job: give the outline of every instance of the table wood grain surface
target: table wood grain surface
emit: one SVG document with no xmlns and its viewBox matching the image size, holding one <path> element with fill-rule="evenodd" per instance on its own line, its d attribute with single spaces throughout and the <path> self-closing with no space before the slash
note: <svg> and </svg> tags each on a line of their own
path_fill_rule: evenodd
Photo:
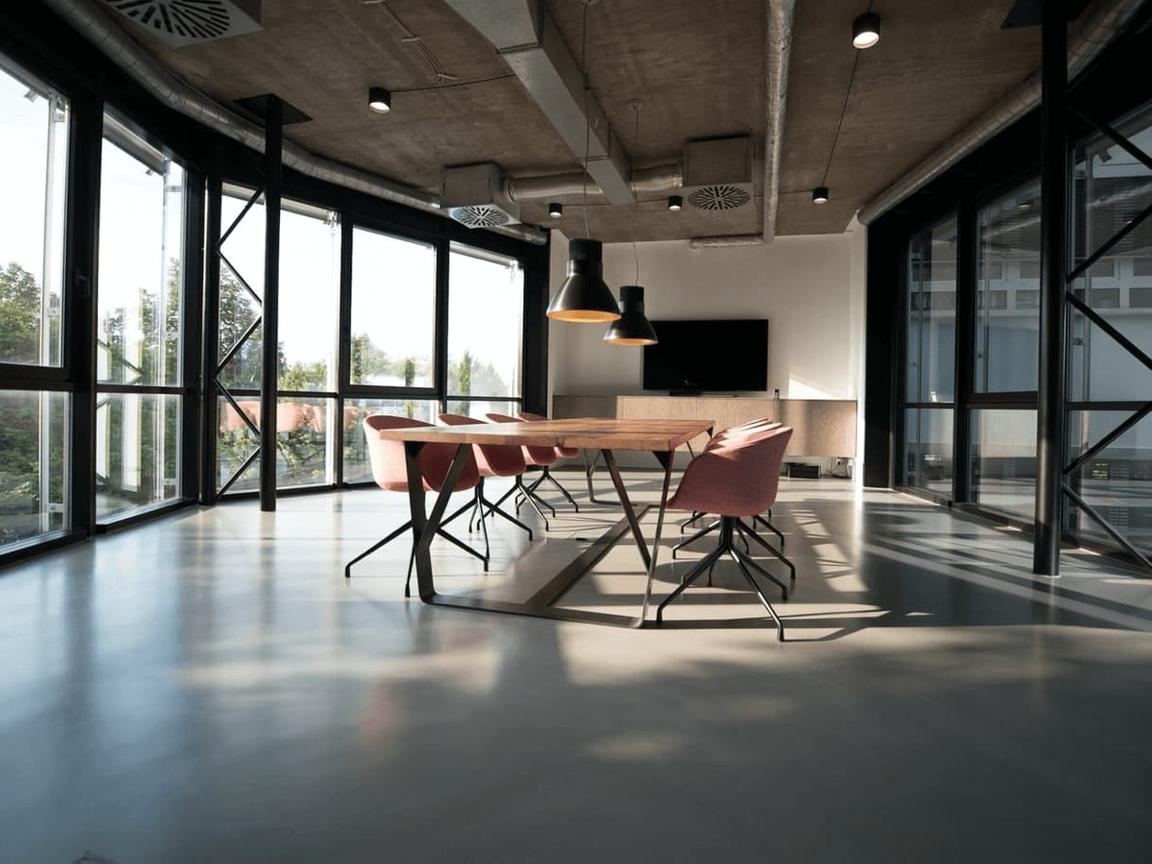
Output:
<svg viewBox="0 0 1152 864">
<path fill-rule="evenodd" d="M 553 447 L 562 446 L 584 449 L 611 450 L 638 450 L 668 452 L 676 449 L 714 426 L 713 421 L 705 419 L 633 419 L 625 420 L 580 418 L 575 419 L 506 423 L 479 423 L 472 425 L 444 426 L 426 426 L 371 430 L 382 439 L 409 442 Z"/>
</svg>

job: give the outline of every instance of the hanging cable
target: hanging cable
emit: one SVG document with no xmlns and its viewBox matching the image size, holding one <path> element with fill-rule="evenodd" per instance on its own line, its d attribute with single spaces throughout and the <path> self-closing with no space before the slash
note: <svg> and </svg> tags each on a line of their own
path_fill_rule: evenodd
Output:
<svg viewBox="0 0 1152 864">
<path fill-rule="evenodd" d="M 634 100 L 630 103 L 635 115 L 634 132 L 634 136 L 632 145 L 634 154 L 639 152 L 640 118 L 640 101 Z M 635 238 L 635 232 L 633 229 L 633 246 L 635 269 L 635 279 L 633 284 L 640 285 L 639 278 L 640 268 L 637 242 Z M 636 168 L 634 158 L 631 168 L 633 181 L 635 181 Z"/>
<path fill-rule="evenodd" d="M 584 0 L 582 19 L 581 54 L 580 64 L 584 87 L 584 111 L 586 123 L 585 149 L 583 167 L 582 192 L 582 205 L 586 239 L 590 239 L 590 230 L 588 217 L 587 184 L 588 164 L 590 156 L 590 136 L 589 95 L 590 87 L 588 81 L 586 59 L 587 27 L 588 9 L 591 4 L 589 0 Z"/>
</svg>

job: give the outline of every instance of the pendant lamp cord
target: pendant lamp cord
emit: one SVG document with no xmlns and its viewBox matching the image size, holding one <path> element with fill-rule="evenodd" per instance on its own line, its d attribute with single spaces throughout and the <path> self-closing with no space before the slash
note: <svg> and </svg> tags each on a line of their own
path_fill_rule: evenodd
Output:
<svg viewBox="0 0 1152 864">
<path fill-rule="evenodd" d="M 633 153 L 639 153 L 640 106 L 640 102 L 635 100 L 631 103 L 635 116 L 635 121 L 633 145 Z M 633 247 L 635 267 L 635 279 L 633 284 L 640 285 L 640 266 L 638 254 L 638 246 L 635 237 L 635 232 L 633 230 Z M 632 167 L 632 178 L 634 183 L 636 173 L 635 160 L 633 158 Z"/>
<path fill-rule="evenodd" d="M 581 69 L 584 81 L 584 110 L 586 122 L 585 157 L 583 166 L 582 193 L 582 199 L 586 238 L 590 239 L 590 232 L 588 216 L 587 189 L 587 176 L 590 153 L 590 132 L 589 95 L 590 87 L 588 82 L 586 58 L 588 10 L 591 0 L 584 0 L 582 19 L 581 58 Z"/>
</svg>

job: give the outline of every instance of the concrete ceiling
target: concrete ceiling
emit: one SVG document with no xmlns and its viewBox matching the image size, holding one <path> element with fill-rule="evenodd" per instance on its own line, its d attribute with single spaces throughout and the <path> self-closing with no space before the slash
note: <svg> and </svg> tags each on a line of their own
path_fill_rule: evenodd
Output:
<svg viewBox="0 0 1152 864">
<path fill-rule="evenodd" d="M 438 190 L 442 166 L 494 160 L 513 176 L 577 171 L 577 160 L 487 40 L 438 0 L 265 0 L 261 32 L 178 49 L 167 48 L 130 23 L 125 29 L 188 82 L 223 102 L 275 91 L 314 119 L 288 128 L 287 136 L 312 151 L 420 188 Z M 879 0 L 883 38 L 875 48 L 859 53 L 850 44 L 850 22 L 867 4 L 859 0 L 797 0 L 783 150 L 778 234 L 841 232 L 858 208 L 1033 71 L 1039 63 L 1038 31 L 999 29 L 1013 0 Z M 765 0 L 599 0 L 588 8 L 587 78 L 598 101 L 637 167 L 678 161 L 689 138 L 749 133 L 756 143 L 756 195 L 750 205 L 728 212 L 667 211 L 663 195 L 642 196 L 635 205 L 614 207 L 593 199 L 585 212 L 578 195 L 567 199 L 561 229 L 573 236 L 583 233 L 585 214 L 592 234 L 608 242 L 756 233 L 761 229 L 760 170 L 764 131 Z M 549 7 L 570 49 L 579 58 L 583 0 L 551 0 Z M 393 112 L 382 117 L 366 108 L 366 90 L 373 84 L 393 89 Z M 523 221 L 551 225 L 541 201 L 522 203 Z M 833 200 L 821 207 L 810 203 L 810 190 L 826 178 Z M 431 52 L 454 81 L 435 81 L 420 46 Z M 640 103 L 640 134 L 635 133 L 634 100 Z M 422 41 L 402 41 L 409 31 Z"/>
</svg>

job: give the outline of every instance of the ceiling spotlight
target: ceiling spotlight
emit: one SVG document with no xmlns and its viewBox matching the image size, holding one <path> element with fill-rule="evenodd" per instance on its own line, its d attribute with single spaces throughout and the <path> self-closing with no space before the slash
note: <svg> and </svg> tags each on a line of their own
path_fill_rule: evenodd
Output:
<svg viewBox="0 0 1152 864">
<path fill-rule="evenodd" d="M 823 185 L 812 190 L 812 202 L 816 204 L 825 204 L 829 199 L 829 193 L 828 188 Z"/>
<path fill-rule="evenodd" d="M 874 46 L 879 41 L 880 35 L 879 31 L 880 19 L 878 13 L 868 12 L 858 15 L 853 21 L 853 46 L 858 49 L 866 49 Z"/>
<path fill-rule="evenodd" d="M 548 205 L 548 213 L 551 218 L 558 219 L 562 217 L 563 213 L 563 207 L 561 203 L 553 202 Z"/>
<path fill-rule="evenodd" d="M 673 195 L 668 198 L 667 206 L 670 211 L 677 212 L 683 209 L 683 197 L 678 195 Z"/>
<path fill-rule="evenodd" d="M 368 97 L 368 104 L 371 109 L 378 113 L 388 113 L 391 109 L 391 94 L 389 90 L 381 87 L 370 87 Z"/>
</svg>

